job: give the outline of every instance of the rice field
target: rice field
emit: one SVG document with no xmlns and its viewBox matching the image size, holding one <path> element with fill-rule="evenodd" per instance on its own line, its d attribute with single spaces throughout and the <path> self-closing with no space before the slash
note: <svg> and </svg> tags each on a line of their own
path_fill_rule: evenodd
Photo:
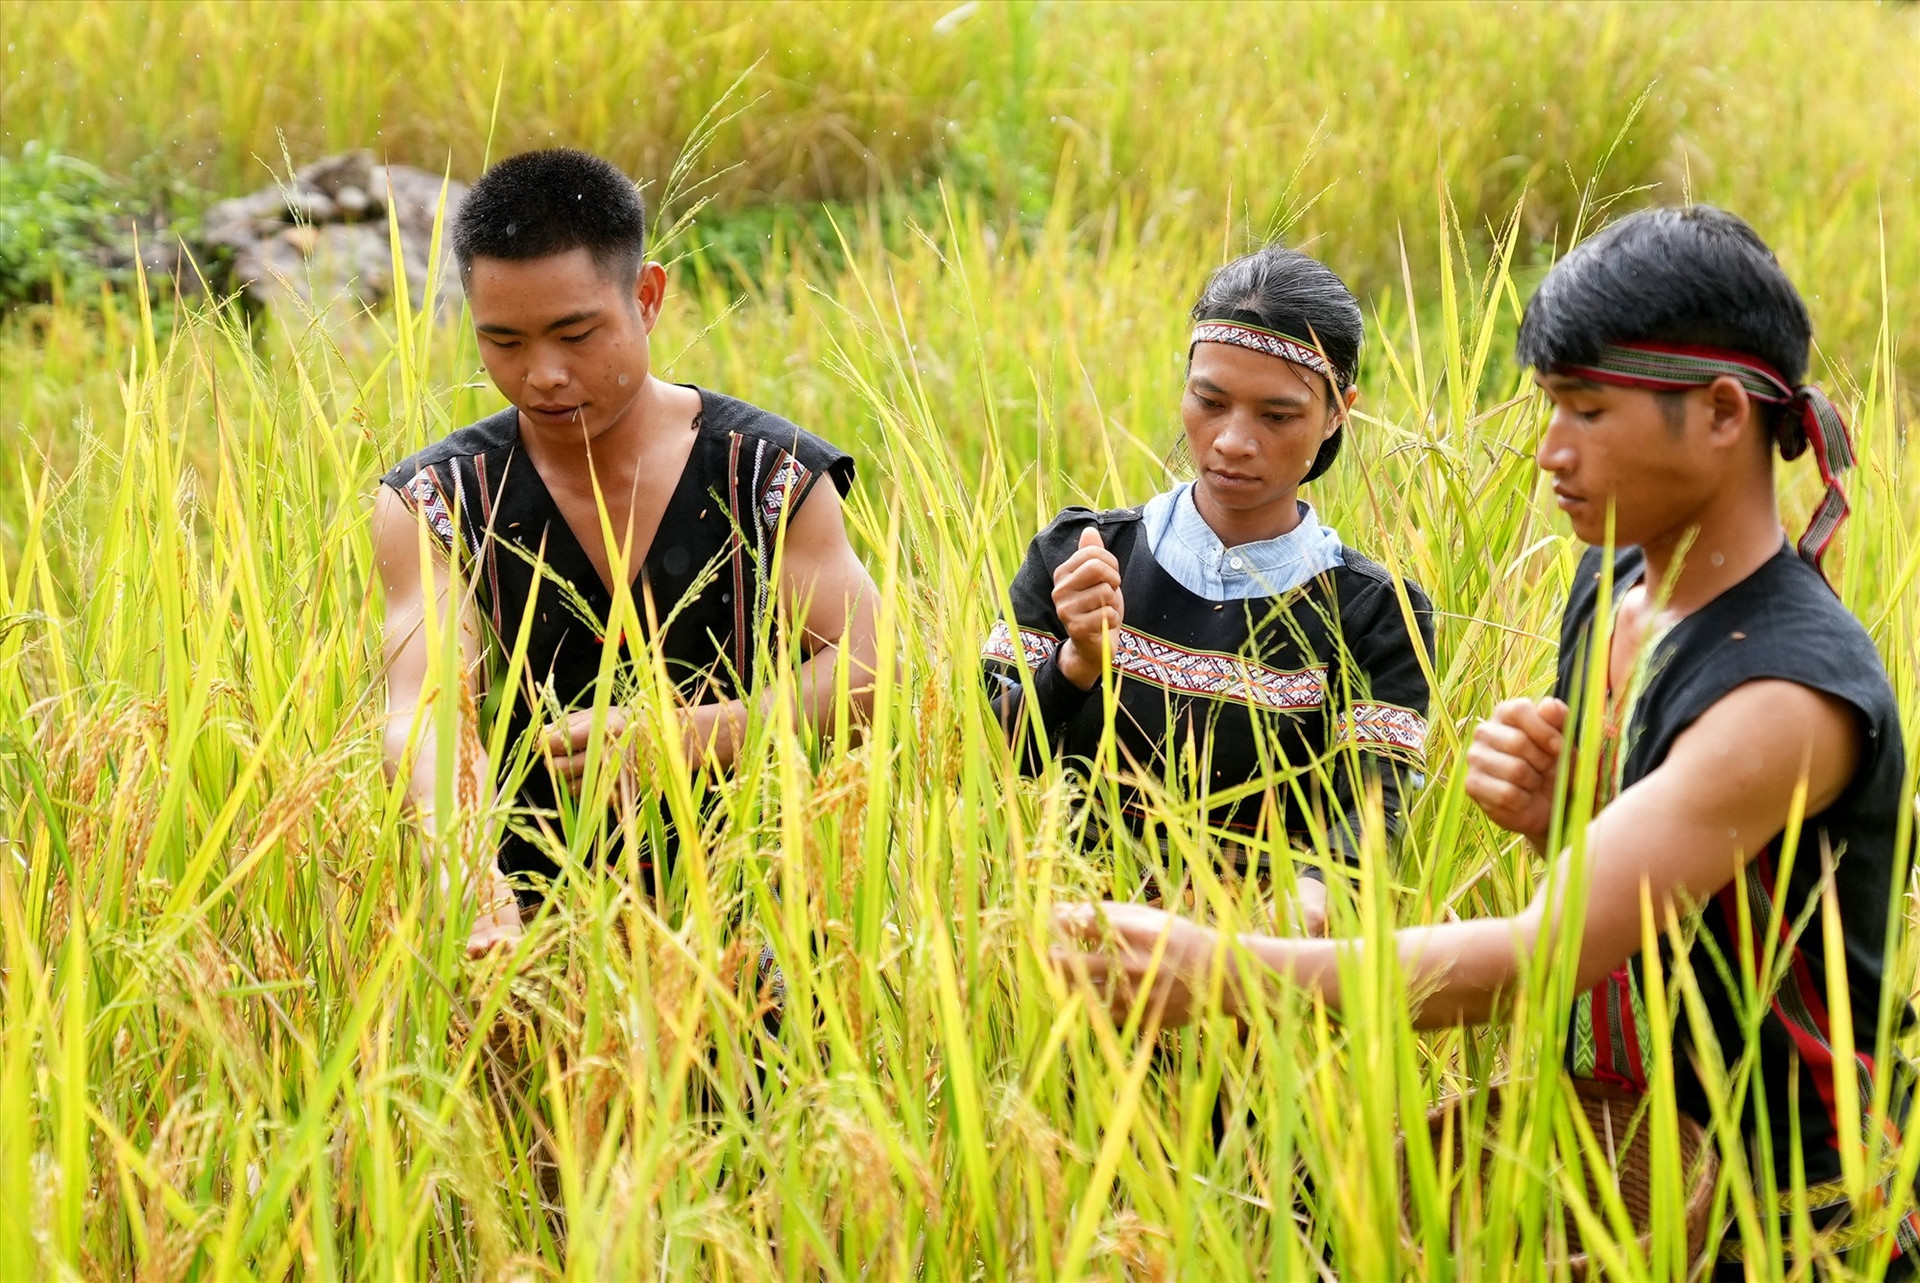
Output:
<svg viewBox="0 0 1920 1283">
<path fill-rule="evenodd" d="M 602 151 L 648 182 L 673 286 L 653 349 L 668 374 L 768 406 L 857 454 L 851 533 L 882 589 L 887 675 L 864 737 L 821 745 L 769 715 L 726 777 L 650 753 L 641 771 L 691 840 L 659 899 L 617 873 L 572 882 L 511 960 L 466 961 L 467 909 L 441 892 L 381 763 L 378 619 L 367 524 L 375 479 L 399 457 L 499 406 L 461 322 L 408 302 L 347 318 L 110 292 L 21 307 L 0 326 L 0 1278 L 1565 1279 L 1569 1220 L 1607 1278 L 1688 1278 L 1682 1170 L 1655 1145 L 1656 1216 L 1643 1244 L 1579 1175 L 1593 1154 L 1558 1073 L 1571 960 L 1541 956 L 1502 1028 L 1415 1032 L 1390 950 L 1368 950 L 1337 1018 L 1292 994 L 1244 1033 L 1219 1017 L 1155 1041 L 1112 1026 L 1046 965 L 1049 909 L 1105 889 L 1113 871 L 1080 848 L 1081 791 L 1058 770 L 1023 779 L 983 698 L 976 657 L 1028 538 L 1065 503 L 1136 503 L 1167 484 L 1191 296 L 1226 256 L 1280 234 L 1345 274 L 1369 314 L 1357 429 L 1312 500 L 1347 540 L 1425 586 L 1440 610 L 1429 776 L 1399 852 L 1372 851 L 1335 929 L 1376 938 L 1400 924 L 1518 908 L 1540 872 L 1523 842 L 1492 829 L 1461 793 L 1464 740 L 1500 697 L 1546 689 L 1574 544 L 1530 458 L 1545 413 L 1510 353 L 1520 305 L 1555 254 L 1618 211 L 1691 197 L 1747 216 L 1802 286 L 1816 321 L 1816 375 L 1850 419 L 1862 461 L 1832 579 L 1885 656 L 1912 745 L 1920 739 L 1920 441 L 1913 432 L 1920 255 L 1920 9 L 1911 5 L 1667 6 L 848 4 L 45 4 L 0 9 L 0 154 L 40 142 L 193 213 L 328 150 L 360 145 L 470 180 L 488 157 L 560 142 Z M 1722 1118 L 1710 1241 L 1744 1235 L 1753 1279 L 1816 1261 L 1836 1279 L 1877 1278 L 1885 1258 L 1769 1229 L 1756 1187 L 1793 1173 L 1754 1171 Z M 1469 1179 L 1400 1131 L 1443 1096 L 1508 1082 L 1502 1113 L 1463 1124 L 1490 1156 Z M 1154 810 L 1180 860 L 1205 870 L 1200 799 L 1174 786 Z M 1196 871 L 1196 913 L 1242 925 L 1263 906 Z M 770 1035 L 753 964 L 770 945 L 787 978 L 785 1017 Z M 1818 493 L 1810 466 L 1782 471 L 1790 526 Z M 1648 995 L 1657 1016 L 1687 1009 L 1690 976 Z M 1737 1059 L 1715 1075 L 1731 1108 L 1747 1082 Z M 1903 939 L 1893 963 L 1913 990 L 1917 957 Z"/>
</svg>

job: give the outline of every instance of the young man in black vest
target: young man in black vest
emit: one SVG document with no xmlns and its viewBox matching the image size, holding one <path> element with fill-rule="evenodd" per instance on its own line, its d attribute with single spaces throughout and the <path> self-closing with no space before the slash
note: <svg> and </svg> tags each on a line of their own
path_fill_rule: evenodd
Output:
<svg viewBox="0 0 1920 1283">
<path fill-rule="evenodd" d="M 667 288 L 663 267 L 644 258 L 645 209 L 634 183 L 605 161 L 574 150 L 527 152 L 495 165 L 474 186 L 453 220 L 452 240 L 486 370 L 511 405 L 406 459 L 383 478 L 374 509 L 375 554 L 386 598 L 387 752 L 394 771 L 405 774 L 418 820 L 432 834 L 442 792 L 476 804 L 494 795 L 506 763 L 485 760 L 467 691 L 434 692 L 429 617 L 457 632 L 461 661 L 476 687 L 526 633 L 525 665 L 506 701 L 510 744 L 537 735 L 540 757 L 519 787 L 512 820 L 496 852 L 476 852 L 478 906 L 468 952 L 478 955 L 520 936 L 520 912 L 558 872 L 559 810 L 586 770 L 595 684 L 607 644 L 619 645 L 614 670 L 641 675 L 657 655 L 678 691 L 685 754 L 730 765 L 747 729 L 755 670 L 790 653 L 781 635 L 791 630 L 805 656 L 794 681 L 800 718 L 819 728 L 833 719 L 836 666 L 845 661 L 854 714 L 871 705 L 876 589 L 848 541 L 840 502 L 854 475 L 851 457 L 778 416 L 710 390 L 662 381 L 651 371 L 650 338 Z M 443 786 L 432 699 L 459 700 L 458 780 Z M 629 591 L 639 629 L 609 629 L 619 587 Z M 604 734 L 620 740 L 628 715 L 614 707 Z M 640 850 L 624 856 L 645 863 L 669 853 Z"/>
<path fill-rule="evenodd" d="M 1707 207 L 1637 213 L 1589 239 L 1556 265 L 1528 306 L 1517 349 L 1554 407 L 1536 456 L 1576 534 L 1589 544 L 1565 611 L 1555 697 L 1505 701 L 1475 733 L 1465 789 L 1492 819 L 1556 861 L 1557 875 L 1522 914 L 1402 930 L 1395 940 L 1424 1026 L 1495 1020 L 1539 940 L 1560 930 L 1570 856 L 1547 846 L 1559 782 L 1571 779 L 1570 714 L 1591 694 L 1605 703 L 1594 817 L 1584 836 L 1589 890 L 1577 942 L 1580 989 L 1566 1055 L 1569 1072 L 1643 1091 L 1642 896 L 1659 919 L 1696 925 L 1686 957 L 1708 1019 L 1675 1027 L 1679 1106 L 1704 1121 L 1711 1111 L 1695 1065 L 1716 1052 L 1730 1066 L 1749 1050 L 1736 974 L 1775 940 L 1789 956 L 1759 1029 L 1743 1124 L 1750 1171 L 1785 1217 L 1793 1168 L 1803 1171 L 1811 1223 L 1826 1251 L 1890 1234 L 1895 1272 L 1906 1273 L 1920 1244 L 1920 1219 L 1894 1171 L 1912 1078 L 1894 1043 L 1914 1026 L 1904 977 L 1883 975 L 1908 863 L 1899 838 L 1907 785 L 1899 713 L 1875 646 L 1823 580 L 1819 559 L 1847 507 L 1834 476 L 1852 462 L 1844 426 L 1821 393 L 1804 385 L 1811 329 L 1804 303 L 1766 246 L 1742 220 Z M 1215 979 L 1234 1009 L 1281 974 L 1339 1004 L 1338 957 L 1360 943 L 1242 936 L 1237 957 L 1209 930 L 1139 905 L 1062 908 L 1060 965 L 1104 985 L 1119 1010 L 1145 987 L 1162 1024 L 1184 1022 Z M 1775 497 L 1774 457 L 1814 453 L 1828 491 L 1798 549 L 1786 543 Z M 1857 1063 L 1840 1064 L 1830 1004 L 1843 978 Z M 1864 1203 L 1842 1188 L 1841 1146 L 1861 1145 L 1869 1180 Z M 1890 1075 L 1894 1118 L 1876 1132 L 1861 1118 L 1877 1077 Z M 1734 1234 L 1722 1250 L 1730 1269 L 1761 1249 Z M 1880 1041 L 1880 1007 L 1886 991 L 1895 1013 L 1890 1039 Z M 1849 1117 L 1840 1074 L 1854 1077 L 1861 1110 Z M 1796 845 L 1785 840 L 1799 798 L 1805 810 Z"/>
</svg>

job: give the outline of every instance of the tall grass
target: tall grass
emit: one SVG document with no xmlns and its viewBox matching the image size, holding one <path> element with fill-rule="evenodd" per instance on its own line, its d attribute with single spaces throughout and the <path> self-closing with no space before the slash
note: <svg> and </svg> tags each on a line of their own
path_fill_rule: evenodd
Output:
<svg viewBox="0 0 1920 1283">
<path fill-rule="evenodd" d="M 1150 1049 L 1081 1004 L 1043 964 L 1047 908 L 1107 884 L 1077 841 L 1077 793 L 1059 770 L 1019 777 L 980 694 L 976 651 L 1028 535 L 1063 503 L 1132 501 L 1164 484 L 1188 294 L 1246 231 L 1223 197 L 1176 219 L 1126 176 L 1097 192 L 1066 168 L 1035 218 L 1013 220 L 994 181 L 956 185 L 916 230 L 855 221 L 831 260 L 782 242 L 741 265 L 695 249 L 680 261 L 654 350 L 672 375 L 760 401 L 857 450 L 863 467 L 849 522 L 884 594 L 883 634 L 899 659 L 862 742 L 818 747 L 780 715 L 763 720 L 730 777 L 694 773 L 641 730 L 643 773 L 690 841 L 659 901 L 621 874 L 581 878 L 553 904 L 512 966 L 464 961 L 465 912 L 433 883 L 380 764 L 377 622 L 365 521 L 373 478 L 393 459 L 496 406 L 460 330 L 399 308 L 342 327 L 208 309 L 156 327 L 136 298 L 0 322 L 7 441 L 0 524 L 0 1277 L 1312 1277 L 1551 1278 L 1566 1203 L 1612 1277 L 1682 1277 L 1678 1198 L 1662 1199 L 1647 1252 L 1579 1184 L 1583 1137 L 1556 1074 L 1568 960 L 1537 958 L 1509 1028 L 1417 1034 L 1387 949 L 1346 979 L 1342 1020 L 1291 998 L 1241 1037 L 1217 1020 Z M 1409 244 L 1373 292 L 1360 428 L 1314 501 L 1348 540 L 1421 582 L 1441 606 L 1430 777 L 1399 855 L 1371 852 L 1343 928 L 1377 938 L 1397 923 L 1518 908 L 1539 869 L 1463 799 L 1462 738 L 1498 697 L 1547 685 L 1559 604 L 1577 550 L 1548 510 L 1530 456 L 1541 413 L 1507 358 L 1535 207 L 1493 204 L 1481 171 L 1438 166 L 1482 144 L 1447 116 L 1339 143 L 1395 203 L 1339 207 L 1365 245 Z M 1920 482 L 1901 344 L 1911 242 L 1845 235 L 1861 216 L 1805 174 L 1748 174 L 1763 233 L 1869 287 L 1842 299 L 1810 282 L 1817 317 L 1848 316 L 1824 356 L 1863 457 L 1835 582 L 1885 654 L 1911 742 L 1919 732 Z M 1469 1135 L 1498 1142 L 1456 1209 L 1448 1164 L 1411 1134 L 1405 1160 L 1414 1216 L 1402 1226 L 1398 1130 L 1443 1093 L 1510 1081 L 1500 1118 L 1469 1117 Z M 1206 86 L 1116 81 L 1162 119 L 1113 118 L 1114 176 L 1207 162 L 1178 118 Z M 320 54 L 390 30 L 400 11 L 303 9 L 307 83 L 342 113 L 347 70 Z M 1262 907 L 1205 877 L 1195 798 L 1175 792 L 1156 811 L 1196 878 L 1199 911 L 1232 926 Z M 1621 64 L 1700 36 L 1699 18 L 1573 10 L 1559 20 L 1622 42 Z M 1418 28 L 1388 66 L 1413 73 L 1436 47 L 1491 58 L 1476 23 L 1380 10 L 1370 40 Z M 1744 1154 L 1725 1144 L 1719 1226 L 1744 1231 L 1766 1278 L 1802 1243 L 1766 1239 Z M 1071 20 L 1050 9 L 982 10 L 950 29 L 986 67 L 1067 56 L 965 32 Z M 932 11 L 840 11 L 848 67 Z M 216 48 L 296 20 L 272 9 L 178 11 Z M 64 11 L 90 66 L 129 57 L 110 9 Z M 1560 155 L 1597 167 L 1625 112 L 1568 124 Z M 770 944 L 789 982 L 780 1034 L 767 1036 L 753 961 Z M 500 22 L 572 40 L 609 16 L 514 8 Z M 1784 15 L 1740 27 L 1723 53 L 1813 30 Z M 1147 7 L 1115 18 L 1122 48 L 1184 20 Z M 173 95 L 238 120 L 235 76 Z M 740 156 L 758 131 L 804 126 L 761 103 L 740 117 Z M 68 30 L 38 9 L 8 27 L 16 44 Z M 1814 1251 L 1842 1277 L 1873 1277 L 1874 1258 Z M 1305 32 L 1367 25 L 1309 9 L 1291 19 Z M 1858 57 L 1829 67 L 1836 95 L 1868 77 Z M 667 708 L 645 683 L 628 693 L 656 730 Z M 699 23 L 657 7 L 615 13 L 625 23 Z M 1211 69 L 1196 45 L 1168 39 L 1168 64 Z M 837 19 L 806 9 L 792 26 L 823 42 Z M 1815 484 L 1787 469 L 1788 508 L 1804 513 Z M 1751 1068 L 1731 1064 L 1716 1094 L 1731 1106 Z M 473 10 L 424 10 L 417 24 L 484 21 Z M 1782 78 L 1781 95 L 1815 101 L 1815 79 Z M 1651 1003 L 1697 1000 L 1683 973 Z M 777 43 L 736 13 L 733 40 Z M 1344 266 L 1338 224 L 1319 248 Z M 1038 131 L 1031 97 L 1008 118 Z M 1188 23 L 1267 22 L 1209 11 Z M 1518 31 L 1560 29 L 1521 10 Z M 1652 1115 L 1675 1107 L 1661 1077 Z"/>
<path fill-rule="evenodd" d="M 746 72 L 741 111 L 715 135 L 709 188 L 721 211 L 769 201 L 862 200 L 941 179 L 988 197 L 996 218 L 1070 218 L 1091 233 L 1152 244 L 1219 243 L 1224 225 L 1321 243 L 1366 293 L 1398 286 L 1402 238 L 1426 261 L 1438 255 L 1434 173 L 1444 169 L 1461 204 L 1461 233 L 1485 248 L 1523 190 L 1530 193 L 1517 263 L 1539 265 L 1570 235 L 1589 180 L 1604 169 L 1605 192 L 1687 193 L 1743 211 L 1819 298 L 1824 333 L 1864 349 L 1878 328 L 1880 295 L 1867 250 L 1886 226 L 1888 301 L 1897 320 L 1914 315 L 1920 271 L 1920 112 L 1910 71 L 1920 64 L 1920 20 L 1909 5 L 1044 4 L 854 3 L 491 4 L 52 0 L 8 9 L 0 93 L 0 148 L 38 139 L 164 189 L 247 192 L 326 150 L 368 145 L 397 160 L 471 179 L 487 155 L 559 143 L 585 145 L 660 183 L 714 102 Z"/>
</svg>

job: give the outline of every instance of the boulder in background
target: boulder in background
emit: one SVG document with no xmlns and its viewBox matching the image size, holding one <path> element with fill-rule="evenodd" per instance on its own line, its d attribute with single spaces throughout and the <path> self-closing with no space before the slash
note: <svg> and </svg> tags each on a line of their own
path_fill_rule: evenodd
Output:
<svg viewBox="0 0 1920 1283">
<path fill-rule="evenodd" d="M 372 152 L 364 149 L 329 156 L 296 170 L 292 184 L 270 187 L 208 207 L 201 221 L 200 248 L 232 257 L 226 283 L 266 306 L 284 301 L 289 292 L 309 306 L 324 309 L 342 305 L 376 306 L 390 298 L 394 288 L 390 225 L 397 231 L 410 299 L 417 307 L 427 288 L 434 224 L 444 196 L 448 221 L 465 195 L 468 185 L 407 166 L 378 164 Z M 449 245 L 442 245 L 436 306 L 442 310 L 458 309 L 461 293 Z"/>
</svg>

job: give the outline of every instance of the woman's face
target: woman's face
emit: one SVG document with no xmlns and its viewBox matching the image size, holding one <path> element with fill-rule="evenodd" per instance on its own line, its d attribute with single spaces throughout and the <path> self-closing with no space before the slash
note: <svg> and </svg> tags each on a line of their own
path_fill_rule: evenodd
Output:
<svg viewBox="0 0 1920 1283">
<path fill-rule="evenodd" d="M 1341 419 L 1331 412 L 1326 379 L 1286 360 L 1230 344 L 1203 342 L 1194 346 L 1181 407 L 1188 445 L 1198 472 L 1195 497 L 1206 512 L 1240 522 L 1257 519 L 1270 510 L 1291 520 L 1296 492 L 1323 444 L 1338 428 Z M 1349 390 L 1345 401 L 1350 405 L 1355 391 Z"/>
</svg>

